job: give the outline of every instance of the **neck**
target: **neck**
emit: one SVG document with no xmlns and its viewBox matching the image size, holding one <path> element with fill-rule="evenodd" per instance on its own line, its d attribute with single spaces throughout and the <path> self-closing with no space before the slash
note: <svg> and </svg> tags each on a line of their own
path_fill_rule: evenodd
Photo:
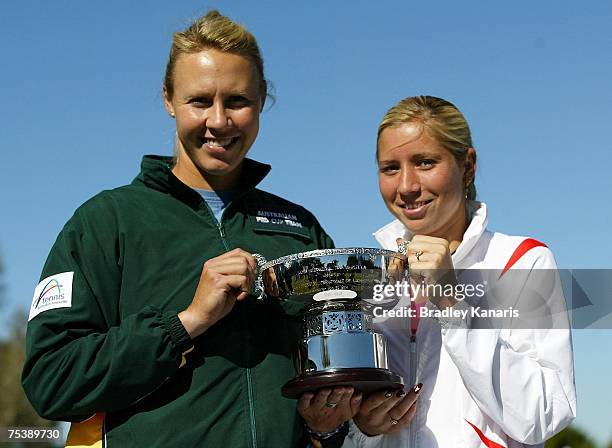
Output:
<svg viewBox="0 0 612 448">
<path fill-rule="evenodd" d="M 460 208 L 459 215 L 455 222 L 448 230 L 446 239 L 449 243 L 449 249 L 451 253 L 454 253 L 462 241 L 463 237 L 468 226 L 467 208 L 467 204 L 465 201 Z"/>
<path fill-rule="evenodd" d="M 172 173 L 183 183 L 193 189 L 212 190 L 218 191 L 229 190 L 233 188 L 237 185 L 241 172 L 242 164 L 230 173 L 225 173 L 221 175 L 215 175 L 198 168 L 188 157 L 179 157 L 176 163 L 172 169 Z"/>
</svg>

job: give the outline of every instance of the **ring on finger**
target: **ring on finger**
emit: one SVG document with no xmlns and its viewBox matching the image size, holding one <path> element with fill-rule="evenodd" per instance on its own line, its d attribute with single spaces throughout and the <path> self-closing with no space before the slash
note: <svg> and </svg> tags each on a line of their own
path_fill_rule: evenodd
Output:
<svg viewBox="0 0 612 448">
<path fill-rule="evenodd" d="M 389 417 L 391 425 L 396 425 L 398 424 L 398 420 L 395 419 L 390 416 Z"/>
<path fill-rule="evenodd" d="M 420 256 L 422 256 L 424 252 L 422 251 L 417 251 L 415 254 L 416 259 L 420 262 Z"/>
<path fill-rule="evenodd" d="M 335 408 L 338 404 L 337 402 L 326 402 L 325 405 L 326 407 L 331 408 Z"/>
</svg>

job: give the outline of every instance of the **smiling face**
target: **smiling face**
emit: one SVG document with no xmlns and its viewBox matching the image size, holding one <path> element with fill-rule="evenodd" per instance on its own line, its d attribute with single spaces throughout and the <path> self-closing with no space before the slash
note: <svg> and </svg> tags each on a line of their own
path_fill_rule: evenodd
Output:
<svg viewBox="0 0 612 448">
<path fill-rule="evenodd" d="M 383 130 L 378 141 L 379 187 L 384 201 L 388 209 L 414 234 L 440 237 L 450 241 L 461 241 L 467 226 L 467 219 L 465 207 L 465 188 L 472 176 L 475 165 L 475 151 L 469 148 L 465 161 L 460 165 L 453 155 L 432 138 L 426 128 L 418 123 L 408 123 L 397 127 L 390 127 Z"/>
<path fill-rule="evenodd" d="M 243 160 L 256 138 L 259 128 L 259 117 L 264 100 L 260 91 L 261 80 L 253 64 L 241 56 L 210 49 L 199 52 L 180 55 L 176 62 L 173 75 L 173 95 L 171 99 L 164 88 L 164 103 L 169 113 L 176 117 L 176 128 L 178 140 L 178 160 L 172 171 L 182 182 L 194 188 L 225 190 L 234 187 L 238 180 Z"/>
</svg>

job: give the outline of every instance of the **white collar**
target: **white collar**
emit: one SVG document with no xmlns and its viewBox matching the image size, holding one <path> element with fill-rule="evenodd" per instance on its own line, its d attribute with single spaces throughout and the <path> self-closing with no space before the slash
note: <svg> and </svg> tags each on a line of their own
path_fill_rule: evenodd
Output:
<svg viewBox="0 0 612 448">
<path fill-rule="evenodd" d="M 468 201 L 468 216 L 470 223 L 459 246 L 452 256 L 453 263 L 456 267 L 473 248 L 486 229 L 488 221 L 486 203 L 475 201 Z M 396 239 L 400 237 L 406 241 L 410 241 L 413 235 L 397 218 L 372 234 L 383 248 L 391 250 L 397 250 L 397 246 Z"/>
</svg>

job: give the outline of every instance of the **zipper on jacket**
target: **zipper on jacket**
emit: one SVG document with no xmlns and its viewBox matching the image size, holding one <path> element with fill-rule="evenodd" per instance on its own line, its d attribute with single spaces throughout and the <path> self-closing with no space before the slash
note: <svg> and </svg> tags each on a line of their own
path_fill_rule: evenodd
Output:
<svg viewBox="0 0 612 448">
<path fill-rule="evenodd" d="M 254 407 L 253 384 L 252 386 L 251 369 L 248 367 L 245 368 L 246 373 L 247 387 L 248 402 L 249 410 L 249 417 L 251 430 L 251 434 L 252 448 L 257 448 L 257 438 L 256 423 Z M 217 224 L 218 230 L 224 247 L 226 251 L 229 251 L 229 247 L 225 238 L 226 236 L 225 230 L 223 224 L 223 218 L 225 211 L 224 210 L 221 216 L 220 220 Z"/>
<path fill-rule="evenodd" d="M 412 329 L 411 330 L 412 333 L 410 337 L 410 365 L 409 376 L 410 374 L 409 384 L 413 387 L 415 383 L 416 379 L 416 369 L 417 365 L 416 354 L 417 354 L 416 347 L 416 331 Z M 415 413 L 415 416 L 411 422 L 409 428 L 409 448 L 416 448 L 416 434 L 417 416 Z"/>
<path fill-rule="evenodd" d="M 249 410 L 249 417 L 251 428 L 251 434 L 252 448 L 257 448 L 257 436 L 254 403 L 253 388 L 250 368 L 246 367 L 247 390 Z M 238 197 L 235 197 L 223 211 L 218 222 L 210 207 L 203 198 L 202 201 L 208 212 L 213 218 L 216 223 L 217 227 L 223 246 L 227 252 L 229 251 L 229 247 L 227 243 L 225 229 L 223 225 L 223 219 L 226 211 Z"/>
<path fill-rule="evenodd" d="M 229 251 L 229 247 L 226 240 L 226 235 L 225 230 L 223 226 L 223 218 L 226 208 L 223 211 L 219 221 L 218 221 L 207 202 L 202 198 L 201 200 L 207 211 L 214 221 L 217 227 L 223 246 L 226 251 Z M 228 206 L 229 208 L 229 203 Z"/>
<path fill-rule="evenodd" d="M 416 382 L 417 354 L 417 346 L 416 330 L 411 329 L 412 333 L 410 337 L 410 384 L 412 388 Z M 409 427 L 409 448 L 416 448 L 416 437 L 417 415 L 416 413 Z"/>
<path fill-rule="evenodd" d="M 252 447 L 257 448 L 257 438 L 256 423 L 254 409 L 254 402 L 252 382 L 251 375 L 251 368 L 246 368 L 247 383 L 247 387 L 249 404 L 249 415 L 251 423 L 251 431 Z"/>
<path fill-rule="evenodd" d="M 225 250 L 229 250 L 226 239 L 225 240 L 226 233 L 225 235 L 225 230 L 222 224 L 221 223 L 217 223 L 218 230 Z"/>
</svg>

